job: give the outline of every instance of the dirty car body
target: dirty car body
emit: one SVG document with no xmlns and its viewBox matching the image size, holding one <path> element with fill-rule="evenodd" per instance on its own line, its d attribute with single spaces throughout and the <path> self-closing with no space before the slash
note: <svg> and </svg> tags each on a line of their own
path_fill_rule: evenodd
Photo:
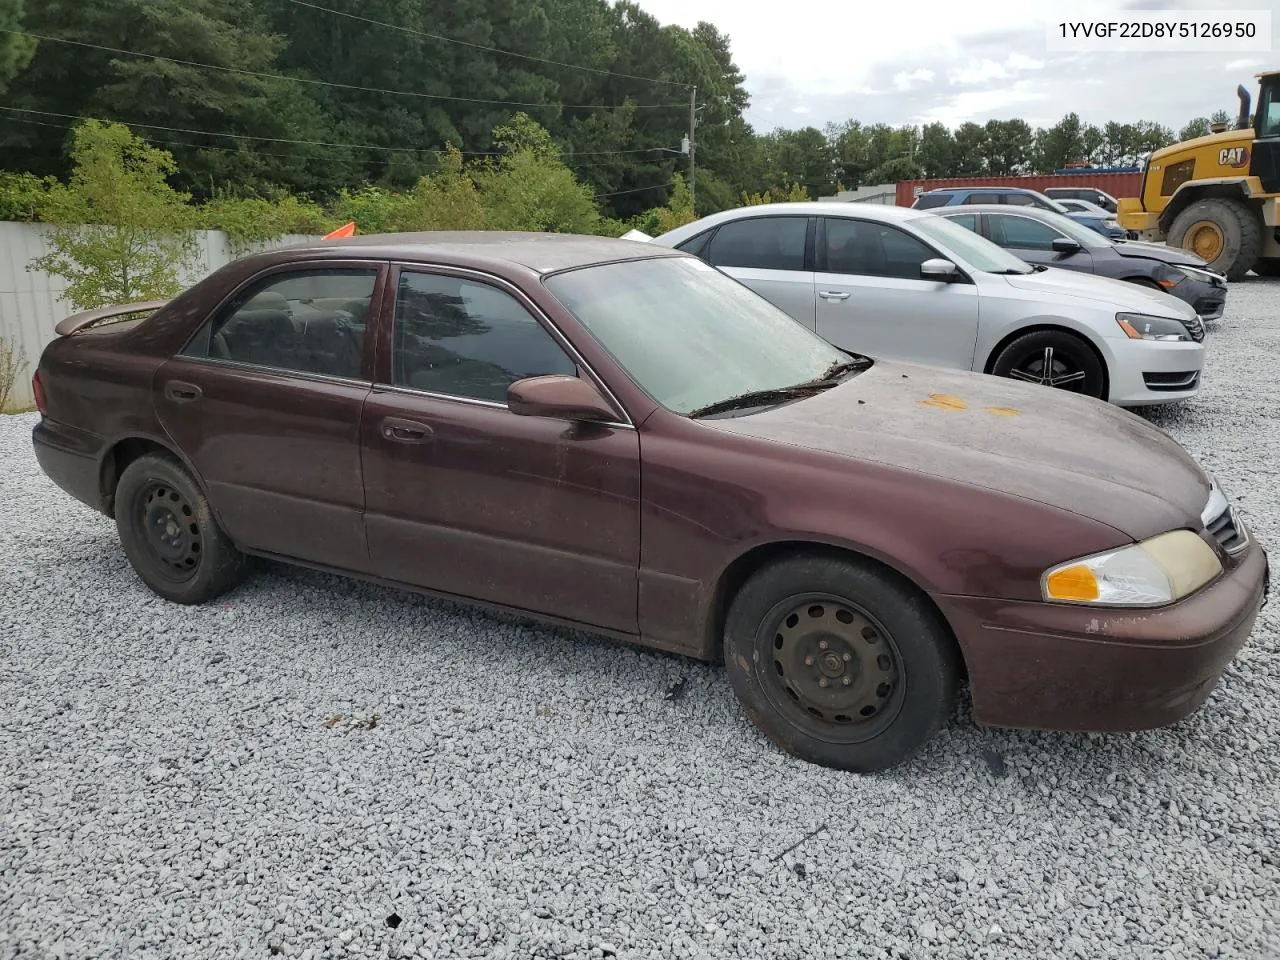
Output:
<svg viewBox="0 0 1280 960">
<path fill-rule="evenodd" d="M 243 557 L 269 557 L 525 614 L 709 661 L 723 657 L 748 714 L 781 747 L 822 764 L 875 770 L 909 757 L 946 718 L 955 682 L 967 674 L 978 723 L 1070 730 L 1129 730 L 1171 723 L 1201 705 L 1248 634 L 1265 591 L 1266 557 L 1207 474 L 1163 431 L 1103 402 L 976 374 L 865 359 L 836 349 L 752 292 L 689 254 L 631 241 L 521 234 L 424 234 L 358 238 L 261 253 L 230 264 L 144 317 L 96 316 L 66 324 L 41 357 L 35 385 L 42 416 L 32 436 L 41 468 L 65 491 L 115 519 L 128 557 L 151 589 L 178 602 L 202 602 L 234 586 Z M 1062 565 L 1134 549 L 1177 530 L 1204 574 L 1184 595 L 1138 606 L 1052 599 L 1045 583 L 1073 591 L 1091 575 Z M 1168 560 L 1170 592 L 1185 564 Z M 1136 576 L 1161 580 L 1140 556 Z"/>
</svg>

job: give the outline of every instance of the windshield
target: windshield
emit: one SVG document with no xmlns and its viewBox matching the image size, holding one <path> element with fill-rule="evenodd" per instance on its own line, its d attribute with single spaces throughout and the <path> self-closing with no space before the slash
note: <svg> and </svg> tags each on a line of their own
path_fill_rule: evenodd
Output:
<svg viewBox="0 0 1280 960">
<path fill-rule="evenodd" d="M 585 267 L 548 277 L 546 286 L 653 399 L 666 408 L 682 415 L 730 398 L 757 391 L 786 387 L 820 378 L 832 365 L 850 358 L 751 290 L 694 257 L 666 257 Z"/>
<path fill-rule="evenodd" d="M 941 216 L 929 214 L 908 221 L 909 225 L 923 236 L 942 248 L 944 253 L 952 251 L 975 270 L 992 273 L 1030 273 L 1034 270 L 1029 264 L 981 236 Z"/>
</svg>

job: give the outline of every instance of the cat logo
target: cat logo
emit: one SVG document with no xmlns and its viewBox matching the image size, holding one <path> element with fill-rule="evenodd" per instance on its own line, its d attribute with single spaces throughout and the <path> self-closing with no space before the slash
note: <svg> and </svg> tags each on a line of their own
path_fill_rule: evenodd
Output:
<svg viewBox="0 0 1280 960">
<path fill-rule="evenodd" d="M 1242 167 L 1247 166 L 1249 159 L 1249 150 L 1247 147 L 1239 146 L 1220 150 L 1219 162 L 1221 166 Z"/>
</svg>

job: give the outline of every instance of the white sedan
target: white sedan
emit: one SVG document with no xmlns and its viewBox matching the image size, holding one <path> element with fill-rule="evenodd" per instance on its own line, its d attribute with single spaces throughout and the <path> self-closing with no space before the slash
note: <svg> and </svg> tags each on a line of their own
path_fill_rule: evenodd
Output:
<svg viewBox="0 0 1280 960">
<path fill-rule="evenodd" d="M 1029 264 L 974 233 L 929 212 L 892 206 L 808 202 L 759 205 L 712 214 L 650 241 L 694 253 L 765 297 L 836 346 L 868 356 L 966 369 L 1043 384 L 1133 407 L 1182 400 L 1199 391 L 1205 327 L 1191 306 L 1167 294 L 1114 280 Z"/>
</svg>

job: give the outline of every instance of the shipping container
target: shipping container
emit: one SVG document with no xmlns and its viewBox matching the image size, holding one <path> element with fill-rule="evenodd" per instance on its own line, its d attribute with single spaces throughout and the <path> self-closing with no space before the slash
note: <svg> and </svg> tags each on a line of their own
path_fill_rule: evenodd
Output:
<svg viewBox="0 0 1280 960">
<path fill-rule="evenodd" d="M 1043 191 L 1047 187 L 1073 187 L 1094 188 L 1107 192 L 1118 199 L 1138 196 L 1142 176 L 1140 171 L 1121 173 L 1085 173 L 999 177 L 949 178 L 944 179 L 900 181 L 897 185 L 896 204 L 900 206 L 911 206 L 918 195 L 929 190 L 950 187 L 972 187 L 1005 186 Z"/>
</svg>

